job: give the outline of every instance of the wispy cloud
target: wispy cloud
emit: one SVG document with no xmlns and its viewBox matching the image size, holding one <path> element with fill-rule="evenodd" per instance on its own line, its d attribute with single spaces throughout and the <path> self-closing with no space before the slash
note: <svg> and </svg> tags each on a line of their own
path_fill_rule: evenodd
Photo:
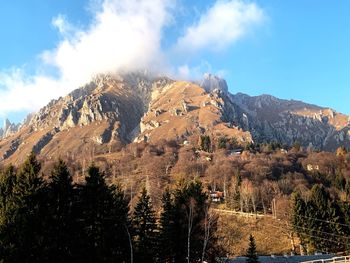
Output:
<svg viewBox="0 0 350 263">
<path fill-rule="evenodd" d="M 264 11 L 254 3 L 247 3 L 241 0 L 230 0 L 232 1 L 219 0 L 205 13 L 201 15 L 200 19 L 191 26 L 187 28 L 184 35 L 178 39 L 177 47 L 181 52 L 196 51 L 200 49 L 219 50 L 225 48 L 238 40 L 252 30 L 253 27 L 260 24 L 264 21 L 265 17 Z"/>
<path fill-rule="evenodd" d="M 20 68 L 0 72 L 0 96 L 2 100 L 0 104 L 0 115 L 12 112 L 37 110 L 52 99 L 64 95 L 88 81 L 95 74 L 123 71 L 132 71 L 146 69 L 159 73 L 171 73 L 185 76 L 189 79 L 193 74 L 198 75 L 201 69 L 210 67 L 201 65 L 192 67 L 175 65 L 171 63 L 174 49 L 190 50 L 196 52 L 205 49 L 219 49 L 226 48 L 248 32 L 252 26 L 260 23 L 264 17 L 264 13 L 256 4 L 243 2 L 239 0 L 225 1 L 218 1 L 191 26 L 185 30 L 185 34 L 181 36 L 169 50 L 164 50 L 161 45 L 165 27 L 170 25 L 176 26 L 173 16 L 177 0 L 91 0 L 92 23 L 83 29 L 70 23 L 65 15 L 59 15 L 52 20 L 52 24 L 56 27 L 62 39 L 54 49 L 43 51 L 40 55 L 39 67 L 37 69 L 38 74 L 30 75 Z"/>
<path fill-rule="evenodd" d="M 41 75 L 31 76 L 26 75 L 21 69 L 13 69 L 5 73 L 0 73 L 0 87 L 4 87 L 0 92 L 1 103 L 0 104 L 0 116 L 4 117 L 8 112 L 29 111 L 40 108 L 45 103 L 54 98 L 56 98 L 61 95 L 64 85 L 64 80 L 58 81 L 55 79 Z"/>
</svg>

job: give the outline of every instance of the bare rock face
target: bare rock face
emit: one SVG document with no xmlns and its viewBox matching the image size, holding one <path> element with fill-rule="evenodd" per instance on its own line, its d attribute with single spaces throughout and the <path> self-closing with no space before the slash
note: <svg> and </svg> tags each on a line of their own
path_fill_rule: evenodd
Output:
<svg viewBox="0 0 350 263">
<path fill-rule="evenodd" d="M 115 122 L 121 122 L 118 133 L 121 140 L 125 142 L 130 141 L 129 134 L 138 125 L 145 109 L 147 109 L 153 87 L 171 81 L 167 79 L 156 79 L 140 74 L 129 74 L 131 75 L 119 76 L 101 75 L 96 77 L 87 85 L 74 91 L 67 96 L 53 101 L 33 116 L 29 124 L 35 130 L 42 130 L 52 126 L 63 131 L 78 126 L 87 126 L 93 123 L 105 121 L 109 123 L 112 128 Z M 102 139 L 98 139 L 99 142 L 106 142 L 106 138 L 111 136 L 104 135 Z"/>
<path fill-rule="evenodd" d="M 5 138 L 14 134 L 18 132 L 21 127 L 21 124 L 19 124 L 11 123 L 7 118 L 4 122 L 3 128 L 0 128 L 0 139 L 3 138 Z"/>
<path fill-rule="evenodd" d="M 265 95 L 253 97 L 240 93 L 229 96 L 232 103 L 235 104 L 241 113 L 241 117 L 235 119 L 246 129 L 250 130 L 255 141 L 264 142 L 276 141 L 290 145 L 297 141 L 301 143 L 305 148 L 312 144 L 314 148 L 322 150 L 335 150 L 339 145 L 350 146 L 350 139 L 348 133 L 350 129 L 348 120 L 348 116 L 338 113 L 333 110 L 293 100 L 282 100 L 269 95 Z"/>
<path fill-rule="evenodd" d="M 269 95 L 252 97 L 240 93 L 233 95 L 228 92 L 226 81 L 207 73 L 200 84 L 183 81 L 175 81 L 165 77 L 156 77 L 143 73 L 131 73 L 123 75 L 100 75 L 93 78 L 89 83 L 65 96 L 51 102 L 36 113 L 28 115 L 27 119 L 20 126 L 6 121 L 0 132 L 0 161 L 19 162 L 24 159 L 28 152 L 33 151 L 48 159 L 70 154 L 76 158 L 94 154 L 104 154 L 121 144 L 144 141 L 151 143 L 164 140 L 184 141 L 196 144 L 200 135 L 207 134 L 216 137 L 225 136 L 229 138 L 235 137 L 241 143 L 275 141 L 290 145 L 297 141 L 306 147 L 310 146 L 322 150 L 333 150 L 340 146 L 350 147 L 350 117 L 330 109 L 295 101 L 282 100 Z"/>
<path fill-rule="evenodd" d="M 21 126 L 16 126 L 7 121 L 4 129 L 0 131 L 3 137 L 13 133 L 19 138 L 22 144 L 5 140 L 1 143 L 5 146 L 0 150 L 0 155 L 3 159 L 16 158 L 20 155 L 26 155 L 25 151 L 32 150 L 37 153 L 49 156 L 57 156 L 71 152 L 76 156 L 84 153 L 86 148 L 99 146 L 100 152 L 104 152 L 104 148 L 109 147 L 115 143 L 129 143 L 137 136 L 140 129 L 140 119 L 148 109 L 154 90 L 163 88 L 174 81 L 164 77 L 156 77 L 143 73 L 133 73 L 122 75 L 100 75 L 93 78 L 91 82 L 65 96 L 51 102 L 34 115 L 30 115 Z M 8 149 L 6 154 L 2 153 L 2 149 Z M 160 124 L 152 123 L 155 127 Z"/>
<path fill-rule="evenodd" d="M 228 87 L 226 82 L 227 81 L 217 76 L 213 75 L 209 73 L 205 73 L 199 85 L 207 92 L 209 92 L 209 93 L 215 90 L 219 90 L 225 93 L 228 93 Z"/>
<path fill-rule="evenodd" d="M 141 120 L 140 127 L 140 133 L 135 140 L 135 142 L 145 141 L 150 143 L 160 141 L 165 139 L 170 140 L 176 140 L 182 142 L 187 141 L 194 145 L 198 143 L 199 136 L 203 134 L 211 134 L 216 137 L 225 136 L 229 138 L 236 137 L 239 142 L 246 143 L 253 141 L 249 131 L 243 131 L 238 125 L 232 124 L 227 125 L 226 120 L 235 115 L 235 110 L 233 104 L 226 104 L 226 94 L 222 91 L 216 88 L 208 94 L 202 87 L 194 83 L 178 81 L 174 83 L 162 91 L 156 99 L 151 101 L 149 111 L 145 113 Z"/>
</svg>

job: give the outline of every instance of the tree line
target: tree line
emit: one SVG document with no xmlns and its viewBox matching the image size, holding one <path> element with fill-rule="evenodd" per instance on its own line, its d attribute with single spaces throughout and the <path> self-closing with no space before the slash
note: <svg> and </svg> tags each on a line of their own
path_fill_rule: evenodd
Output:
<svg viewBox="0 0 350 263">
<path fill-rule="evenodd" d="M 138 201 L 133 210 L 130 209 L 128 199 L 119 185 L 107 185 L 104 173 L 95 164 L 89 167 L 84 184 L 75 184 L 66 163 L 60 160 L 55 164 L 47 179 L 41 172 L 41 166 L 33 152 L 18 169 L 12 166 L 5 168 L 0 174 L 0 262 L 189 262 L 214 261 L 215 256 L 220 252 L 216 245 L 215 231 L 217 219 L 210 211 L 210 203 L 201 183 L 194 180 L 187 181 L 183 180 L 172 190 L 168 189 L 163 192 L 162 209 L 159 215 L 153 208 L 151 199 L 145 187 L 141 192 Z"/>
<path fill-rule="evenodd" d="M 320 252 L 332 253 L 350 251 L 350 203 L 334 199 L 323 185 L 316 184 L 312 187 L 310 195 L 304 196 L 298 192 L 293 193 L 292 198 L 292 214 L 291 221 L 293 231 L 299 236 L 301 247 L 305 253 Z"/>
</svg>

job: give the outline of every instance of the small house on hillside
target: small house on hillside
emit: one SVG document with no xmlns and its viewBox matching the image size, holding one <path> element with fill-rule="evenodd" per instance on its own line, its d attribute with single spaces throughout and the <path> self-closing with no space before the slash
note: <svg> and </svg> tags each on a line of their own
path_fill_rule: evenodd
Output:
<svg viewBox="0 0 350 263">
<path fill-rule="evenodd" d="M 210 197 L 212 202 L 220 202 L 224 200 L 224 193 L 219 191 L 210 191 Z"/>
<path fill-rule="evenodd" d="M 310 171 L 318 171 L 319 169 L 319 165 L 317 164 L 307 164 L 307 170 Z"/>
<path fill-rule="evenodd" d="M 230 151 L 230 155 L 233 156 L 240 156 L 242 154 L 243 150 L 244 149 L 234 149 Z"/>
</svg>

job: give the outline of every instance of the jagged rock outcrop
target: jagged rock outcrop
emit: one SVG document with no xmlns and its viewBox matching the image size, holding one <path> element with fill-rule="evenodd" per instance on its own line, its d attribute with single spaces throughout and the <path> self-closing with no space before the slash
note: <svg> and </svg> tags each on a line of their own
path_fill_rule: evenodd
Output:
<svg viewBox="0 0 350 263">
<path fill-rule="evenodd" d="M 96 77 L 88 84 L 81 88 L 74 91 L 67 96 L 51 102 L 45 107 L 40 110 L 37 114 L 33 116 L 29 124 L 34 130 L 42 130 L 50 127 L 54 127 L 60 130 L 66 130 L 78 126 L 86 126 L 96 122 L 101 122 L 105 121 L 109 123 L 108 129 L 101 134 L 102 137 L 96 140 L 102 143 L 106 143 L 112 138 L 111 133 L 115 123 L 119 123 L 117 134 L 121 141 L 126 142 L 131 140 L 130 133 L 138 126 L 145 109 L 147 110 L 152 90 L 159 85 L 164 85 L 171 80 L 164 78 L 151 78 L 145 75 L 133 74 L 123 76 L 119 76 L 101 75 Z"/>
<path fill-rule="evenodd" d="M 172 80 L 166 77 L 154 77 L 142 72 L 122 75 L 100 75 L 93 78 L 91 82 L 65 96 L 52 101 L 35 114 L 28 115 L 27 119 L 19 126 L 6 121 L 4 128 L 0 130 L 0 159 L 10 162 L 21 162 L 31 150 L 49 159 L 65 155 L 74 156 L 74 158 L 88 158 L 113 152 L 113 149 L 119 149 L 122 144 L 144 141 L 152 143 L 166 139 L 198 145 L 199 135 L 206 134 L 216 138 L 222 136 L 235 137 L 239 143 L 276 141 L 290 145 L 297 141 L 306 147 L 310 146 L 324 150 L 333 150 L 342 145 L 350 148 L 350 117 L 330 109 L 295 101 L 282 100 L 269 95 L 252 97 L 240 93 L 233 95 L 228 92 L 227 83 L 222 79 L 207 73 L 200 85 L 190 82 Z"/>
<path fill-rule="evenodd" d="M 141 119 L 141 127 L 139 136 L 134 140 L 137 142 L 143 141 L 152 142 L 160 141 L 165 139 L 183 141 L 190 141 L 193 145 L 197 145 L 200 135 L 207 134 L 217 138 L 223 136 L 230 137 L 236 137 L 239 142 L 244 143 L 252 142 L 252 138 L 249 131 L 244 131 L 238 126 L 231 123 L 229 124 L 225 121 L 230 118 L 224 114 L 235 116 L 235 111 L 234 107 L 227 107 L 231 110 L 225 110 L 226 104 L 225 100 L 226 92 L 216 88 L 208 93 L 201 87 L 194 83 L 182 82 L 179 81 L 174 83 L 161 93 L 156 100 L 152 100 L 149 109 Z"/>
<path fill-rule="evenodd" d="M 203 77 L 203 78 L 199 84 L 205 91 L 210 93 L 211 92 L 215 90 L 215 89 L 220 90 L 225 93 L 228 93 L 228 87 L 225 79 L 219 77 L 215 75 L 213 75 L 209 73 L 205 73 Z"/>
<path fill-rule="evenodd" d="M 3 138 L 5 138 L 14 134 L 18 132 L 21 126 L 21 124 L 19 124 L 11 123 L 7 118 L 4 122 L 3 128 L 0 128 L 0 139 Z"/>
<path fill-rule="evenodd" d="M 6 159 L 15 158 L 19 155 L 24 156 L 27 152 L 32 150 L 37 153 L 48 156 L 56 156 L 65 155 L 68 151 L 76 156 L 88 154 L 85 152 L 104 153 L 106 148 L 112 149 L 115 145 L 129 143 L 138 135 L 140 128 L 140 120 L 148 108 L 155 90 L 161 90 L 174 81 L 165 77 L 156 77 L 143 73 L 134 73 L 122 75 L 100 75 L 93 78 L 91 82 L 65 96 L 52 101 L 35 114 L 28 117 L 21 126 L 21 130 L 16 134 L 22 143 L 9 148 L 11 142 L 5 139 L 0 142 L 0 154 Z M 6 122 L 6 131 L 15 127 Z M 5 149 L 9 149 L 8 153 L 4 154 Z"/>
<path fill-rule="evenodd" d="M 307 148 L 310 145 L 317 149 L 328 150 L 335 150 L 339 145 L 350 146 L 350 139 L 349 132 L 350 128 L 348 116 L 338 113 L 331 109 L 321 107 L 293 100 L 282 100 L 269 95 L 265 95 L 253 97 L 239 93 L 235 95 L 229 95 L 231 102 L 239 107 L 239 117 L 235 120 L 240 123 L 244 129 L 251 131 L 255 141 L 265 142 L 274 141 L 281 142 L 290 145 L 297 141 Z"/>
</svg>

